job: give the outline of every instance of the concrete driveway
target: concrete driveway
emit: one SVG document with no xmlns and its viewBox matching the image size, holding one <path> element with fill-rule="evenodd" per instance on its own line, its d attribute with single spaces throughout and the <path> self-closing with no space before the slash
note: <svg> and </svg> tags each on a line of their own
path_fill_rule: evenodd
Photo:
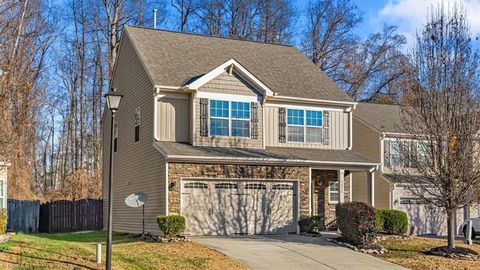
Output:
<svg viewBox="0 0 480 270">
<path fill-rule="evenodd" d="M 372 256 L 350 250 L 344 247 L 325 241 L 325 236 L 321 237 L 309 237 L 298 235 L 279 235 L 277 236 L 243 236 L 227 237 L 223 236 L 207 237 L 192 237 L 193 241 L 206 245 L 242 262 L 250 268 L 255 270 L 260 269 L 288 270 L 299 269 L 353 269 L 357 270 L 368 269 L 407 269 L 379 259 Z"/>
</svg>

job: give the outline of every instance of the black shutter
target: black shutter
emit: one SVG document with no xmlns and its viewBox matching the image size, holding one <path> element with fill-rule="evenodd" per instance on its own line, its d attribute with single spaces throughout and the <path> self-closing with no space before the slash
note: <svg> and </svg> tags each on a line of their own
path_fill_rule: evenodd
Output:
<svg viewBox="0 0 480 270">
<path fill-rule="evenodd" d="M 208 99 L 204 98 L 200 98 L 200 136 L 204 137 L 208 136 Z"/>
<path fill-rule="evenodd" d="M 390 141 L 388 140 L 384 140 L 384 166 L 386 167 L 390 167 Z"/>
<path fill-rule="evenodd" d="M 251 102 L 251 138 L 253 139 L 257 139 L 258 137 L 258 103 L 256 102 Z"/>
<path fill-rule="evenodd" d="M 279 142 L 281 143 L 285 143 L 286 141 L 286 109 L 284 108 L 279 108 Z"/>
<path fill-rule="evenodd" d="M 330 116 L 329 111 L 324 111 L 323 114 L 323 134 L 322 138 L 324 146 L 325 145 L 329 145 L 330 143 Z"/>
</svg>

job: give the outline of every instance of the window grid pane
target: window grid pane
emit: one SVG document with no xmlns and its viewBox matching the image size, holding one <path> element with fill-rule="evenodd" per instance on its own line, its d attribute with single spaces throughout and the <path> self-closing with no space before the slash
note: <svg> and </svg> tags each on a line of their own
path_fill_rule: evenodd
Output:
<svg viewBox="0 0 480 270">
<path fill-rule="evenodd" d="M 210 116 L 213 117 L 224 118 L 228 118 L 229 116 L 229 103 L 228 101 L 216 100 L 211 100 L 210 103 Z"/>
<path fill-rule="evenodd" d="M 237 137 L 249 137 L 250 133 L 249 121 L 243 120 L 232 120 L 232 136 Z"/>
<path fill-rule="evenodd" d="M 226 119 L 219 119 L 211 118 L 210 121 L 210 129 L 211 135 L 216 136 L 228 136 L 229 134 L 229 121 Z"/>
<path fill-rule="evenodd" d="M 322 128 L 312 127 L 307 127 L 306 130 L 306 142 L 314 143 L 318 143 L 322 142 Z"/>
<path fill-rule="evenodd" d="M 322 111 L 313 111 L 307 110 L 306 113 L 306 125 L 309 126 L 321 127 L 322 125 L 322 120 L 323 118 Z"/>
<path fill-rule="evenodd" d="M 246 102 L 231 102 L 231 107 L 232 105 L 231 112 L 231 116 L 232 118 L 241 119 L 250 119 L 250 104 Z"/>
<path fill-rule="evenodd" d="M 288 109 L 288 124 L 291 125 L 304 125 L 304 110 L 294 109 Z"/>
<path fill-rule="evenodd" d="M 303 142 L 304 140 L 304 127 L 293 126 L 289 126 L 288 129 L 288 141 L 299 142 Z"/>
</svg>

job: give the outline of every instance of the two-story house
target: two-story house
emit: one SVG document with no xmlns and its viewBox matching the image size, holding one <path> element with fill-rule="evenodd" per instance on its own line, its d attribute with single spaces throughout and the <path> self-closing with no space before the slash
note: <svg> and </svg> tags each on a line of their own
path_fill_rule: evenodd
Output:
<svg viewBox="0 0 480 270">
<path fill-rule="evenodd" d="M 374 171 L 380 164 L 352 150 L 353 112 L 357 104 L 331 81 L 308 59 L 294 47 L 126 26 L 123 32 L 111 86 L 124 95 L 114 124 L 113 227 L 116 231 L 138 233 L 142 231 L 142 210 L 125 206 L 124 199 L 133 192 L 146 192 L 149 198 L 145 206 L 146 232 L 159 233 L 156 215 L 180 214 L 186 217 L 188 234 L 204 235 L 213 234 L 265 234 L 297 232 L 297 220 L 304 215 L 322 215 L 327 225 L 335 219 L 335 204 L 351 200 L 352 188 L 352 172 L 365 172 L 365 185 L 370 187 L 364 196 L 373 204 L 375 180 Z M 108 111 L 104 116 L 104 164 L 108 164 L 110 115 Z M 104 166 L 104 199 L 108 198 L 107 193 L 108 166 Z"/>
<path fill-rule="evenodd" d="M 404 122 L 401 117 L 402 111 L 400 105 L 392 105 L 365 103 L 359 103 L 353 117 L 353 149 L 382 164 L 376 175 L 375 190 L 375 204 L 376 208 L 403 210 L 407 213 L 410 225 L 414 227 L 414 233 L 421 235 L 424 234 L 445 235 L 447 231 L 446 215 L 442 209 L 431 205 L 415 195 L 408 183 L 405 183 L 405 171 L 414 166 L 409 160 L 405 160 L 405 155 L 401 153 L 401 149 L 410 149 L 412 153 L 419 144 L 411 134 L 405 133 Z M 364 172 L 353 173 L 353 200 L 368 202 L 365 192 L 367 185 L 363 183 L 367 177 Z M 461 210 L 457 211 L 457 232 L 460 233 L 464 220 L 470 216 L 478 216 L 480 209 L 477 204 L 471 206 L 468 212 Z M 423 180 L 420 176 L 418 181 Z"/>
</svg>

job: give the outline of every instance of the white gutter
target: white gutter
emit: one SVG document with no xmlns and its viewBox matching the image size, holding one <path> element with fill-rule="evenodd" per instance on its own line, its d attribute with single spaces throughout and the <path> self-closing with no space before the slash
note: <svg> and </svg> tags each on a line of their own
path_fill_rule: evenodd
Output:
<svg viewBox="0 0 480 270">
<path fill-rule="evenodd" d="M 258 161 L 267 162 L 294 163 L 326 165 L 344 165 L 363 166 L 376 167 L 380 165 L 380 163 L 351 162 L 333 161 L 317 161 L 313 160 L 293 159 L 285 159 L 263 158 L 256 158 L 234 157 L 221 157 L 217 156 L 213 157 L 197 156 L 175 155 L 169 155 L 166 157 L 170 160 L 186 160 L 219 161 L 240 161 L 249 162 Z"/>
<path fill-rule="evenodd" d="M 347 150 L 352 150 L 353 146 L 353 111 L 349 111 L 351 112 L 348 112 L 349 132 L 348 145 Z"/>
</svg>

